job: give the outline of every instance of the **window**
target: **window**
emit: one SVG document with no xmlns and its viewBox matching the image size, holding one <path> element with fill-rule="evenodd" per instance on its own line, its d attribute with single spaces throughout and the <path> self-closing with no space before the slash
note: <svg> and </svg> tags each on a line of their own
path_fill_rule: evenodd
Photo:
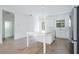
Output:
<svg viewBox="0 0 79 59">
<path fill-rule="evenodd" d="M 56 27 L 62 28 L 60 27 L 65 27 L 65 20 L 56 20 Z"/>
</svg>

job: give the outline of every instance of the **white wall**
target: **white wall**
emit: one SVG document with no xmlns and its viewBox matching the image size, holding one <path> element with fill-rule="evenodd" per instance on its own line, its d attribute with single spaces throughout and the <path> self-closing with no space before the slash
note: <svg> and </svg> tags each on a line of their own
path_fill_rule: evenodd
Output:
<svg viewBox="0 0 79 59">
<path fill-rule="evenodd" d="M 35 30 L 35 27 L 34 26 L 36 21 L 37 24 L 36 20 L 38 19 L 35 19 L 35 16 L 24 15 L 24 14 L 19 13 L 16 11 L 12 9 L 4 7 L 0 7 L 3 8 L 5 10 L 12 12 L 15 14 L 15 24 L 14 29 L 15 27 L 14 32 L 14 38 L 15 40 L 23 37 L 26 37 L 26 33 L 29 32 L 31 32 Z M 58 16 L 50 16 L 45 19 L 47 19 L 46 23 L 47 21 L 47 24 L 50 24 L 46 27 L 48 32 L 49 30 L 53 29 L 51 30 L 56 29 L 56 31 L 60 30 L 55 28 L 56 26 L 55 27 L 56 23 L 55 25 L 55 20 L 57 20 L 65 18 L 66 22 L 66 26 L 65 29 L 67 29 L 68 23 L 67 19 L 68 20 L 69 19 L 68 15 L 63 15 L 65 14 L 61 15 L 61 14 Z M 57 36 L 60 36 L 61 33 L 57 33 Z M 3 33 L 0 33 L 0 38 L 2 38 L 2 35 L 1 34 Z M 0 26 L 2 26 L 1 22 L 2 24 L 2 20 L 0 20 L 1 24 L 0 22 L 1 25 Z M 0 31 L 2 32 L 1 29 L 0 27 Z M 0 16 L 1 18 L 1 14 L 0 12 Z M 63 32 L 66 33 L 68 32 Z M 50 20 L 50 21 L 49 22 L 49 20 Z M 51 26 L 50 27 L 50 25 L 51 25 Z M 36 26 L 36 28 L 37 28 L 37 27 Z"/>
<path fill-rule="evenodd" d="M 71 34 L 70 33 L 71 30 L 69 26 L 70 13 L 71 12 L 67 13 L 64 13 L 59 15 L 47 16 L 46 17 L 44 21 L 45 21 L 46 28 L 46 32 L 55 32 L 56 33 L 56 37 L 59 38 L 66 38 L 70 39 L 71 35 L 70 37 Z M 57 28 L 56 25 L 56 20 L 65 20 L 65 27 L 63 28 Z M 42 18 L 42 20 L 43 20 L 43 19 Z"/>
<path fill-rule="evenodd" d="M 23 15 L 19 14 L 15 14 L 15 27 L 14 25 L 15 29 L 14 32 L 15 30 L 14 34 L 14 38 L 17 39 L 25 37 L 26 29 L 26 19 Z"/>
<path fill-rule="evenodd" d="M 35 27 L 33 28 L 35 28 L 34 31 L 39 32 L 43 31 L 42 30 L 42 22 L 46 23 L 45 24 L 45 31 L 48 32 L 54 30 L 55 30 L 55 21 L 54 17 L 50 16 L 45 16 L 43 19 L 43 16 L 37 16 L 39 17 L 34 17 L 34 19 Z"/>
<path fill-rule="evenodd" d="M 19 12 L 12 9 L 5 7 L 0 6 L 0 9 L 3 9 L 10 12 L 14 13 L 15 17 L 14 22 L 14 39 L 16 40 L 21 38 L 26 37 L 26 33 L 28 32 L 32 32 L 33 30 L 33 17 L 26 14 L 26 15 L 21 13 L 17 13 Z M 0 10 L 0 43 L 2 43 L 2 10 Z"/>
<path fill-rule="evenodd" d="M 70 39 L 70 31 L 69 22 L 70 16 L 69 18 L 70 14 L 71 13 L 65 13 L 63 14 L 51 16 L 44 16 L 46 17 L 42 16 L 39 16 L 34 19 L 35 24 L 35 28 L 34 26 L 36 32 L 42 32 L 41 26 L 42 28 L 42 23 L 44 20 L 45 24 L 45 30 L 46 32 L 50 32 L 53 33 L 51 32 L 57 33 L 53 35 L 56 35 L 57 38 L 65 38 Z M 65 20 L 65 27 L 63 28 L 57 28 L 56 25 L 56 20 Z M 36 40 L 42 42 L 42 39 L 41 39 Z M 47 40 L 45 41 L 51 42 L 51 40 Z M 44 17 L 44 18 L 43 19 L 43 17 Z"/>
<path fill-rule="evenodd" d="M 53 32 L 54 31 L 55 33 L 55 20 L 54 16 L 47 16 L 46 19 L 45 23 L 46 21 L 46 32 Z"/>
<path fill-rule="evenodd" d="M 55 17 L 55 20 L 61 20 L 65 20 L 65 27 L 63 28 L 57 28 L 55 24 L 56 30 L 56 37 L 61 38 L 66 38 L 70 39 L 70 29 L 69 24 L 70 14 L 69 13 L 67 14 L 63 14 Z M 56 22 L 57 21 L 55 21 L 55 22 Z"/>
<path fill-rule="evenodd" d="M 31 20 L 33 20 L 32 16 L 27 16 L 29 15 L 25 16 L 20 14 L 15 14 L 15 39 L 17 39 L 21 38 L 26 37 L 26 33 L 28 32 L 32 32 L 33 30 L 33 21 Z"/>
</svg>

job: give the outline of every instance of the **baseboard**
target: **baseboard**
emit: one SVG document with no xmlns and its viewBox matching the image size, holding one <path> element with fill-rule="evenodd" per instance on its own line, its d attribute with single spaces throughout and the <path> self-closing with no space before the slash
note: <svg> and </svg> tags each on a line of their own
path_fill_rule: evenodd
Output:
<svg viewBox="0 0 79 59">
<path fill-rule="evenodd" d="M 70 41 L 72 44 L 72 39 L 64 38 L 56 37 L 56 39 L 65 39 L 66 41 L 66 39 Z"/>
<path fill-rule="evenodd" d="M 3 37 L 3 39 L 6 38 L 13 38 L 15 36 L 11 36 L 7 37 Z"/>
<path fill-rule="evenodd" d="M 56 39 L 69 39 L 67 38 L 66 38 L 56 37 Z"/>
</svg>

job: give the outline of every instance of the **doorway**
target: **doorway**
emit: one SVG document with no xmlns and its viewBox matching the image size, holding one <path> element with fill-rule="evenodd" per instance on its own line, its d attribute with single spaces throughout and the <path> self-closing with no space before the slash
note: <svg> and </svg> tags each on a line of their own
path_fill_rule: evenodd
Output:
<svg viewBox="0 0 79 59">
<path fill-rule="evenodd" d="M 2 28 L 3 26 L 2 38 L 3 38 L 3 42 L 6 41 L 13 40 L 14 38 L 14 14 L 10 12 L 3 10 L 2 11 L 2 15 L 3 23 Z"/>
</svg>

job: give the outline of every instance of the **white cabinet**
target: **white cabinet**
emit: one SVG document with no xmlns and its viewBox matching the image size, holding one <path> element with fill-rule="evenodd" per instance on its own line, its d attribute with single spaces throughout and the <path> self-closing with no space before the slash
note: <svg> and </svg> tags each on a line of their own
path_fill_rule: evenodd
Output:
<svg viewBox="0 0 79 59">
<path fill-rule="evenodd" d="M 70 30 L 66 29 L 56 29 L 56 38 L 65 38 L 70 39 Z"/>
</svg>

